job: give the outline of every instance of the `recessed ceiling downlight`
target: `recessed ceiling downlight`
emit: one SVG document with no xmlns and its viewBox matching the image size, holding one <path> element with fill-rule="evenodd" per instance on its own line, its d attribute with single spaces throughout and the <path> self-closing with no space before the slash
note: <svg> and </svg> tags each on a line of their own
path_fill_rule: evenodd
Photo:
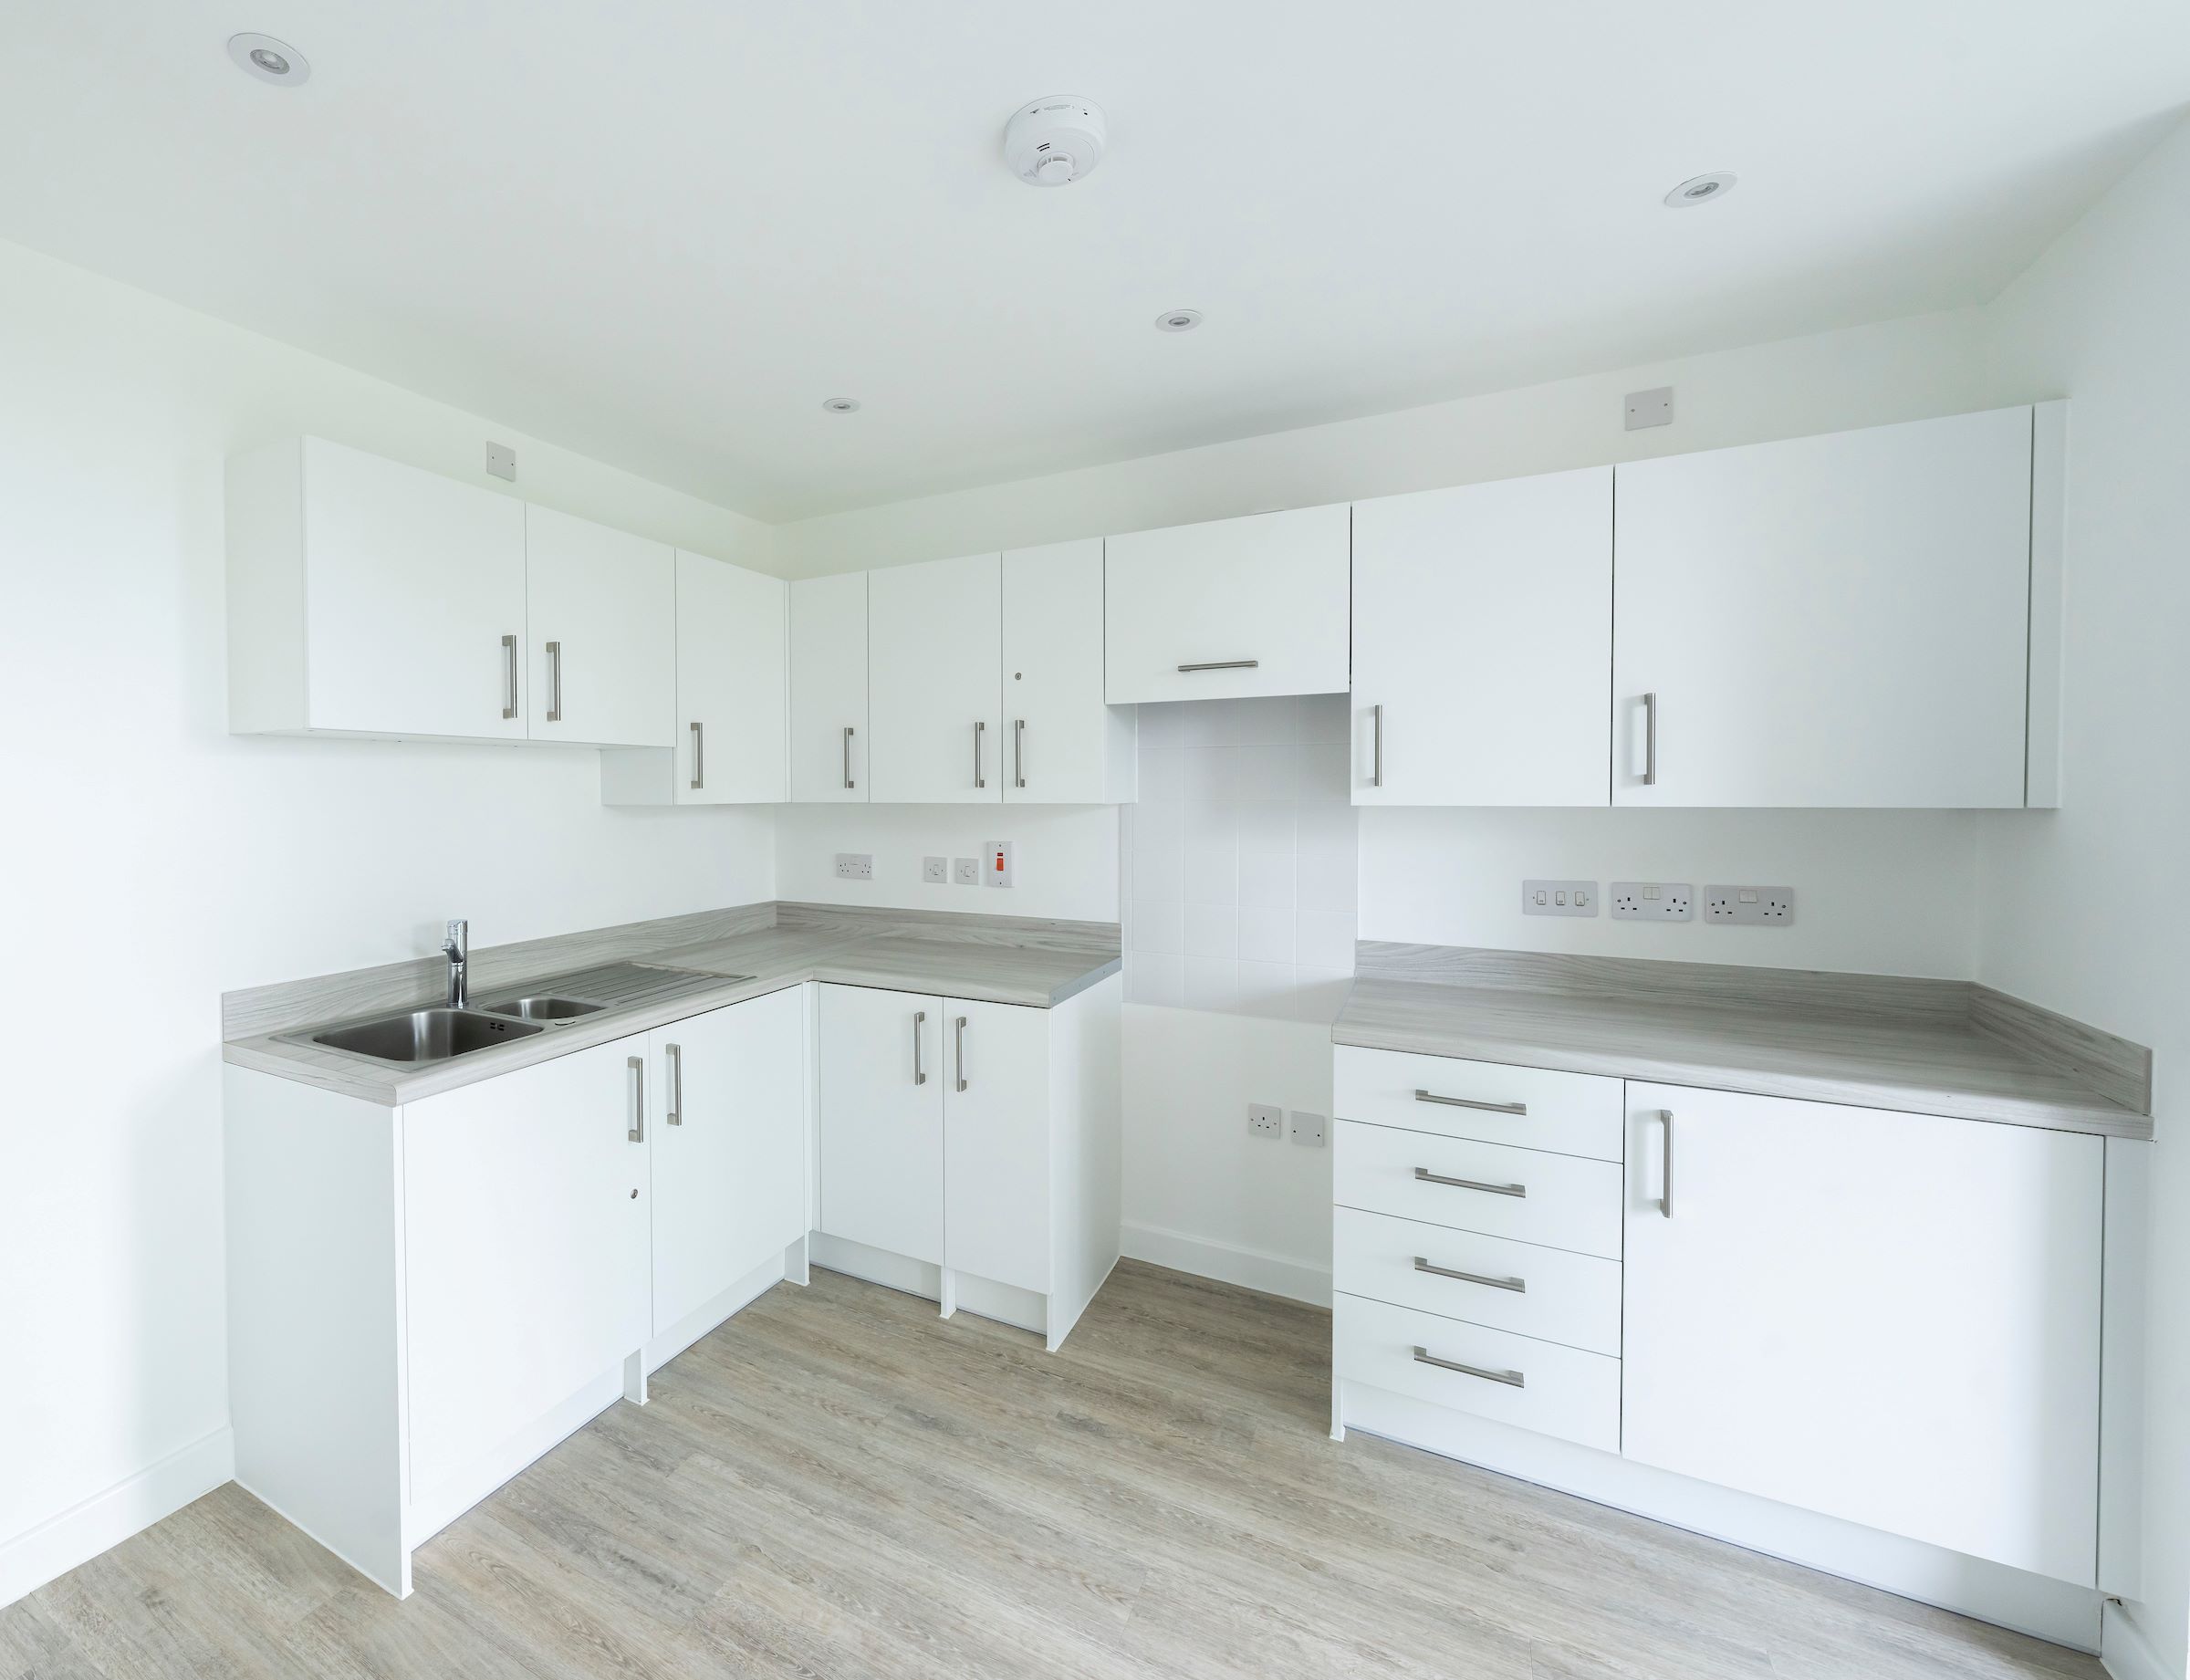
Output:
<svg viewBox="0 0 2190 1680">
<path fill-rule="evenodd" d="M 859 400 L 840 396 L 825 399 L 820 405 L 825 412 L 842 414 L 858 412 L 861 406 Z"/>
<path fill-rule="evenodd" d="M 1176 333 L 1193 330 L 1202 323 L 1204 318 L 1200 311 L 1189 308 L 1170 310 L 1156 318 L 1154 324 L 1159 330 Z"/>
<path fill-rule="evenodd" d="M 1685 180 L 1665 194 L 1663 203 L 1669 207 L 1688 207 L 1714 202 L 1726 195 L 1736 185 L 1737 177 L 1730 172 L 1716 172 Z"/>
<path fill-rule="evenodd" d="M 296 48 L 270 36 L 245 32 L 231 37 L 227 43 L 227 53 L 239 68 L 263 81 L 293 88 L 306 82 L 310 77 L 310 65 Z"/>
</svg>

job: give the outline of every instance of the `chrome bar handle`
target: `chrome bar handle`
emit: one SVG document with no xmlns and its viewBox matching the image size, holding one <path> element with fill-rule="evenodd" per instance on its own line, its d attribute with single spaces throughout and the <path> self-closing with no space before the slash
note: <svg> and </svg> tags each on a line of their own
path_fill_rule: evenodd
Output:
<svg viewBox="0 0 2190 1680">
<path fill-rule="evenodd" d="M 854 734 L 854 726 L 847 725 L 842 728 L 842 787 L 849 791 L 856 787 L 851 773 L 851 746 Z"/>
<path fill-rule="evenodd" d="M 968 1017 L 962 1015 L 955 1017 L 954 1027 L 955 1080 L 955 1090 L 963 1092 L 967 1089 L 965 1057 L 965 1038 Z"/>
<path fill-rule="evenodd" d="M 697 790 L 704 788 L 704 725 L 699 721 L 692 721 L 689 725 L 692 740 L 693 766 L 693 775 L 689 785 L 691 789 Z"/>
<path fill-rule="evenodd" d="M 1175 668 L 1180 673 L 1234 669 L 1251 669 L 1259 667 L 1257 659 L 1180 663 Z"/>
<path fill-rule="evenodd" d="M 1023 789 L 1027 785 L 1024 770 L 1024 743 L 1026 722 L 1025 718 L 1016 718 L 1014 722 L 1014 786 Z"/>
<path fill-rule="evenodd" d="M 1415 1256 L 1412 1264 L 1415 1271 L 1485 1286 L 1517 1293 L 1526 1293 L 1526 1280 L 1519 1278 L 1500 1278 L 1443 1267 L 1433 1263 L 1424 1257 Z"/>
<path fill-rule="evenodd" d="M 985 720 L 976 720 L 974 725 L 974 786 L 978 789 L 986 787 L 983 767 L 983 751 L 986 725 Z"/>
<path fill-rule="evenodd" d="M 1381 788 L 1382 784 L 1382 703 L 1372 705 L 1372 770 L 1371 787 Z"/>
<path fill-rule="evenodd" d="M 1418 1345 L 1412 1350 L 1414 1362 L 1487 1381 L 1525 1389 L 1525 1374 L 1518 1371 L 1496 1371 L 1441 1358 L 1429 1353 L 1425 1348 Z"/>
<path fill-rule="evenodd" d="M 912 1049 L 913 1081 L 915 1085 L 925 1084 L 927 1077 L 923 1063 L 923 1026 L 926 1018 L 926 1011 L 915 1011 L 912 1019 Z"/>
<path fill-rule="evenodd" d="M 1413 1093 L 1414 1100 L 1420 1102 L 1457 1107 L 1476 1111 L 1525 1117 L 1528 1111 L 1526 1102 L 1512 1102 L 1499 1103 L 1434 1094 L 1424 1089 L 1417 1088 Z"/>
<path fill-rule="evenodd" d="M 505 703 L 502 712 L 503 719 L 514 719 L 518 715 L 517 704 L 518 692 L 516 636 L 505 634 L 500 639 L 505 663 Z"/>
<path fill-rule="evenodd" d="M 1645 761 L 1641 782 L 1645 786 L 1654 786 L 1657 780 L 1656 746 L 1657 736 L 1657 696 L 1653 691 L 1642 695 L 1645 722 Z"/>
<path fill-rule="evenodd" d="M 627 1057 L 627 1067 L 631 1076 L 631 1122 L 626 1139 L 632 1143 L 643 1143 L 644 1139 L 644 1059 L 638 1056 Z"/>
<path fill-rule="evenodd" d="M 1662 1164 L 1662 1192 L 1660 1205 L 1663 1216 L 1670 1220 L 1674 1216 L 1673 1177 L 1674 1163 L 1674 1112 L 1669 1110 L 1660 1110 L 1659 1114 L 1663 1129 Z"/>
<path fill-rule="evenodd" d="M 682 1052 L 680 1044 L 669 1043 L 664 1046 L 669 1080 L 669 1087 L 665 1122 L 670 1126 L 682 1126 Z"/>
<path fill-rule="evenodd" d="M 559 641 L 549 641 L 544 643 L 549 667 L 550 687 L 549 701 L 545 722 L 553 723 L 561 722 L 561 688 L 562 673 L 561 645 Z"/>
<path fill-rule="evenodd" d="M 1416 1181 L 1518 1198 L 1526 1198 L 1527 1189 L 1523 1184 L 1500 1184 L 1438 1174 L 1424 1167 L 1418 1166 L 1413 1169 L 1413 1177 Z"/>
</svg>

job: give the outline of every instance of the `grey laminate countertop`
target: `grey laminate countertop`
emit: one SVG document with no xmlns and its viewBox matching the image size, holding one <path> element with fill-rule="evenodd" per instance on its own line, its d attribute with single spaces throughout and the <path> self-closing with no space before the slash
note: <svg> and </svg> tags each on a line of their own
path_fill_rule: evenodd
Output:
<svg viewBox="0 0 2190 1680">
<path fill-rule="evenodd" d="M 1463 985 L 1372 976 L 1358 979 L 1331 1034 L 1335 1043 L 1897 1111 L 1953 1116 L 2136 1139 L 2152 1137 L 2152 1119 L 2095 1090 L 2094 1080 L 2041 1053 L 1945 1011 L 1869 1014 L 1771 997 L 1753 1004 L 1677 997 Z"/>
<path fill-rule="evenodd" d="M 224 1044 L 224 1060 L 390 1106 L 419 1100 L 811 979 L 1034 1007 L 1051 1007 L 1120 970 L 1119 951 L 1058 942 L 1021 942 L 1006 932 L 981 931 L 971 936 L 935 936 L 840 924 L 765 926 L 704 943 L 639 952 L 624 959 L 726 976 L 722 985 L 662 1002 L 611 1009 L 504 1045 L 437 1063 L 405 1065 L 381 1063 L 264 1032 L 235 1038 Z M 327 1016 L 332 1021 L 363 1013 L 353 1007 Z M 491 995 L 474 984 L 474 997 Z"/>
</svg>

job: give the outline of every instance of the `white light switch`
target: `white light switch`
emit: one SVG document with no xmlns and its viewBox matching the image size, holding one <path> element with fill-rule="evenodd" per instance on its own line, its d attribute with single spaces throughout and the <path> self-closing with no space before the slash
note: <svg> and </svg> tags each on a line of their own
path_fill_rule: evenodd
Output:
<svg viewBox="0 0 2190 1680">
<path fill-rule="evenodd" d="M 1598 913 L 1598 884 L 1592 881 L 1561 880 L 1529 880 L 1523 882 L 1522 913 L 1528 915 L 1571 916 L 1594 917 Z"/>
<path fill-rule="evenodd" d="M 1007 840 L 993 840 L 985 846 L 982 862 L 983 883 L 989 887 L 1008 888 L 1014 886 L 1016 871 L 1015 842 Z"/>
</svg>

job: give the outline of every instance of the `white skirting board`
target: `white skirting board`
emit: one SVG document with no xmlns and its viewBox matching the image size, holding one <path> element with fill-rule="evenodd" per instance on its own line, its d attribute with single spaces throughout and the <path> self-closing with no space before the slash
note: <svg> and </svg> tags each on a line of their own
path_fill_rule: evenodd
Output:
<svg viewBox="0 0 2190 1680">
<path fill-rule="evenodd" d="M 1162 1228 L 1128 1223 L 1121 1227 L 1121 1247 L 1123 1257 L 1326 1309 L 1332 1303 L 1330 1267 Z"/>
<path fill-rule="evenodd" d="M 2110 1602 L 2103 1606 L 2100 1653 L 2102 1664 L 2114 1680 L 2182 1680 L 2179 1673 L 2170 1672 L 2141 1628 L 2120 1605 Z"/>
<path fill-rule="evenodd" d="M 1340 1384 L 1337 1410 L 1346 1427 L 1393 1440 L 2088 1653 L 2100 1650 L 2101 1598 L 2098 1591 L 1682 1477 L 1586 1447 L 1353 1383 Z"/>
<path fill-rule="evenodd" d="M 234 1440 L 230 1428 L 224 1426 L 172 1453 L 158 1462 L 0 1544 L 0 1608 L 10 1603 L 128 1539 L 232 1479 L 234 1469 Z"/>
</svg>

